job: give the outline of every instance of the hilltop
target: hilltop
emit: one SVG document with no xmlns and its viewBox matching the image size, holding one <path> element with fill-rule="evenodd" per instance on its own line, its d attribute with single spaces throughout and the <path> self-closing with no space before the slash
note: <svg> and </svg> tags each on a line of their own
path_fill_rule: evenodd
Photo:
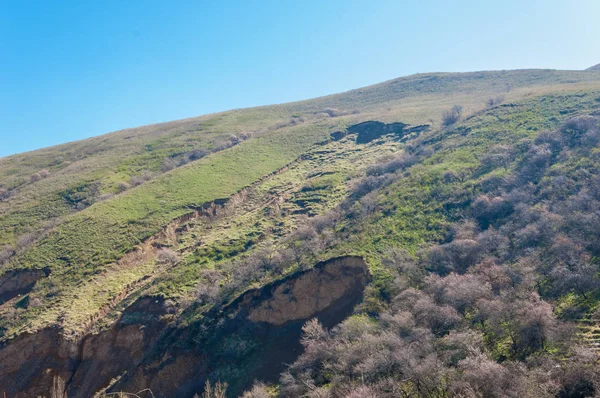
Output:
<svg viewBox="0 0 600 398">
<path fill-rule="evenodd" d="M 99 391 L 139 391 L 149 387 L 156 396 L 189 396 L 202 392 L 208 382 L 228 382 L 228 396 L 237 396 L 257 381 L 255 393 L 285 396 L 348 396 L 353 391 L 368 396 L 394 396 L 394 390 L 412 396 L 467 394 L 470 390 L 490 397 L 510 389 L 515 396 L 586 394 L 600 388 L 595 363 L 600 328 L 598 264 L 599 206 L 600 75 L 586 71 L 518 70 L 412 75 L 344 93 L 293 103 L 236 110 L 128 130 L 0 159 L 0 376 L 10 397 L 48 394 L 54 380 L 63 380 L 69 397 L 88 397 Z"/>
<path fill-rule="evenodd" d="M 586 70 L 591 71 L 596 71 L 600 70 L 600 64 L 596 64 L 598 65 L 595 65 L 586 69 Z"/>
</svg>

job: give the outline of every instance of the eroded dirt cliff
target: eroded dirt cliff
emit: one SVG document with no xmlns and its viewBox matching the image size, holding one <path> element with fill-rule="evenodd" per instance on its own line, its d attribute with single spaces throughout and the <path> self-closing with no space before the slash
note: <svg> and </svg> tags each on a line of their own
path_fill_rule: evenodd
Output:
<svg viewBox="0 0 600 398">
<path fill-rule="evenodd" d="M 207 379 L 225 381 L 230 384 L 230 394 L 237 394 L 255 380 L 275 381 L 286 364 L 293 361 L 302 351 L 300 342 L 301 328 L 306 320 L 316 317 L 327 327 L 332 327 L 351 314 L 355 305 L 362 300 L 362 293 L 369 279 L 367 266 L 361 257 L 340 257 L 317 264 L 313 269 L 296 273 L 261 288 L 246 292 L 227 306 L 208 315 L 202 320 L 185 326 L 169 324 L 169 314 L 175 310 L 163 299 L 152 297 L 142 297 L 129 306 L 115 325 L 99 334 L 88 335 L 77 341 L 65 339 L 58 328 L 48 328 L 33 334 L 22 335 L 6 344 L 0 350 L 0 390 L 15 398 L 48 394 L 54 376 L 59 376 L 66 380 L 69 398 L 88 397 L 108 386 L 110 391 L 138 391 L 149 387 L 156 397 L 188 397 L 201 390 Z"/>
<path fill-rule="evenodd" d="M 262 288 L 248 291 L 212 317 L 182 329 L 174 330 L 166 335 L 155 351 L 148 355 L 144 363 L 114 386 L 111 391 L 136 391 L 143 388 L 150 388 L 157 397 L 190 397 L 196 392 L 201 392 L 206 379 L 228 382 L 230 396 L 235 396 L 250 385 L 254 380 L 276 381 L 287 363 L 291 363 L 302 351 L 300 340 L 302 326 L 306 321 L 315 317 L 327 327 L 333 327 L 352 313 L 354 306 L 362 300 L 364 289 L 369 280 L 368 268 L 361 257 L 346 256 L 318 263 L 313 269 L 296 273 Z"/>
</svg>

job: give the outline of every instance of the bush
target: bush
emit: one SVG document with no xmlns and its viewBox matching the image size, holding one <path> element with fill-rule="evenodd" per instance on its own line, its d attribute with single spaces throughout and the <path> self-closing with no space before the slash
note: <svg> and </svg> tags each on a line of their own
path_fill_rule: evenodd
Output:
<svg viewBox="0 0 600 398">
<path fill-rule="evenodd" d="M 478 263 L 484 253 L 480 244 L 476 241 L 472 239 L 458 239 L 446 244 L 432 247 L 428 252 L 426 258 L 428 269 L 441 275 L 445 275 L 453 271 L 460 273 L 464 273 L 470 267 Z"/>
<path fill-rule="evenodd" d="M 158 251 L 157 256 L 157 263 L 172 266 L 177 264 L 180 260 L 178 254 L 172 250 L 167 248 L 163 248 Z"/>
<path fill-rule="evenodd" d="M 600 119 L 589 116 L 579 116 L 567 120 L 561 127 L 560 131 L 565 137 L 567 141 L 570 145 L 575 145 L 581 142 L 584 136 L 589 133 L 597 133 L 600 128 Z"/>
<path fill-rule="evenodd" d="M 30 181 L 32 182 L 36 182 L 42 179 L 42 175 L 41 177 L 40 173 L 33 173 L 30 177 Z"/>
<path fill-rule="evenodd" d="M 120 193 L 125 191 L 131 188 L 131 186 L 129 183 L 125 182 L 119 182 L 117 185 L 117 192 Z"/>
<path fill-rule="evenodd" d="M 455 124 L 456 123 L 460 120 L 462 113 L 462 107 L 458 105 L 454 105 L 452 108 L 444 112 L 442 116 L 442 126 L 444 127 L 448 127 Z"/>
<path fill-rule="evenodd" d="M 219 293 L 219 287 L 214 284 L 202 283 L 202 282 L 197 285 L 196 289 L 196 293 L 197 301 L 200 305 L 213 304 L 215 303 Z"/>
<path fill-rule="evenodd" d="M 408 153 L 404 153 L 398 156 L 389 159 L 387 158 L 381 159 L 374 165 L 369 167 L 366 172 L 367 176 L 379 176 L 390 173 L 393 173 L 399 170 L 403 170 L 417 163 L 419 159 L 415 155 Z"/>
<path fill-rule="evenodd" d="M 491 170 L 502 167 L 502 168 L 507 169 L 508 167 L 514 159 L 515 152 L 514 147 L 507 145 L 496 145 L 489 149 L 483 156 L 481 160 L 482 165 L 484 169 Z"/>
<path fill-rule="evenodd" d="M 478 196 L 470 207 L 471 213 L 475 218 L 482 229 L 485 229 L 510 215 L 513 211 L 513 205 L 511 201 L 504 197 L 490 197 L 486 195 Z"/>
<path fill-rule="evenodd" d="M 217 382 L 213 387 L 208 379 L 206 382 L 204 391 L 201 398 L 226 398 L 226 391 L 229 385 L 226 383 Z"/>
<path fill-rule="evenodd" d="M 196 149 L 192 151 L 191 151 L 184 156 L 184 159 L 186 160 L 185 164 L 186 163 L 200 159 L 206 156 L 208 153 L 206 150 L 202 149 Z"/>
<path fill-rule="evenodd" d="M 460 312 L 463 313 L 473 308 L 478 300 L 491 297 L 492 294 L 490 286 L 485 284 L 483 280 L 475 275 L 460 275 L 452 273 L 443 278 L 436 276 L 429 277 L 426 282 L 428 289 L 439 304 L 440 303 L 450 305 Z"/>
<path fill-rule="evenodd" d="M 31 232 L 23 235 L 18 238 L 15 246 L 15 250 L 18 254 L 23 252 L 28 248 L 41 236 L 41 232 Z"/>
<path fill-rule="evenodd" d="M 138 186 L 151 179 L 152 177 L 151 173 L 147 172 L 145 172 L 141 175 L 133 176 L 131 177 L 129 182 L 131 186 Z"/>
<path fill-rule="evenodd" d="M 8 246 L 1 250 L 0 253 L 0 266 L 1 266 L 5 265 L 8 261 L 14 254 L 15 252 L 13 248 L 9 246 Z"/>
<path fill-rule="evenodd" d="M 252 388 L 248 391 L 244 392 L 241 398 L 267 398 L 271 397 L 264 383 L 259 382 L 254 384 Z"/>
<path fill-rule="evenodd" d="M 176 160 L 172 158 L 167 158 L 164 162 L 161 169 L 163 172 L 167 172 L 174 169 L 178 166 L 178 164 Z"/>
<path fill-rule="evenodd" d="M 493 97 L 488 99 L 486 103 L 488 107 L 492 107 L 501 104 L 504 100 L 504 96 L 496 96 L 498 97 Z"/>
</svg>

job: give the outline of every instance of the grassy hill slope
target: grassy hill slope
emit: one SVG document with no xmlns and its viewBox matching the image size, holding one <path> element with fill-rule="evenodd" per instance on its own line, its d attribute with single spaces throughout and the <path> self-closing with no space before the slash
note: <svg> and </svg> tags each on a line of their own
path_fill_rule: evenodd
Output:
<svg viewBox="0 0 600 398">
<path fill-rule="evenodd" d="M 434 261 L 427 250 L 453 241 L 458 224 L 473 217 L 471 207 L 481 195 L 503 196 L 515 184 L 530 187 L 539 180 L 514 183 L 544 130 L 555 131 L 575 117 L 594 118 L 600 108 L 600 71 L 519 70 L 515 71 L 422 74 L 396 79 L 373 86 L 307 101 L 239 110 L 122 131 L 82 141 L 0 159 L 0 243 L 5 249 L 0 255 L 0 329 L 5 345 L 23 334 L 56 327 L 69 342 L 111 328 L 138 298 L 156 297 L 169 302 L 173 309 L 166 318 L 173 328 L 203 330 L 203 322 L 248 289 L 260 287 L 335 256 L 358 255 L 368 260 L 373 279 L 357 312 L 376 321 L 393 309 L 393 297 L 406 288 L 432 290 L 433 282 L 418 275 L 398 286 L 398 280 L 413 274 L 407 269 L 399 274 L 389 254 L 398 249 L 416 269 L 445 277 L 450 273 L 463 273 L 456 258 Z M 597 290 L 552 290 L 553 279 L 539 267 L 539 293 L 567 323 L 592 313 L 598 305 Z M 589 185 L 598 161 L 594 142 L 586 152 L 577 145 L 558 153 L 549 140 L 545 149 L 553 153 L 552 170 L 564 170 L 574 195 Z M 355 133 L 331 139 L 331 133 L 370 120 L 428 126 L 426 130 L 405 135 L 385 134 L 365 144 L 357 144 Z M 533 353 L 512 351 L 505 337 L 496 339 L 489 330 L 467 325 L 474 313 L 466 311 L 456 323 L 484 334 L 487 355 L 500 362 L 503 356 L 519 362 Z M 442 125 L 442 115 L 455 105 L 463 107 L 459 122 Z M 336 388 L 336 382 L 316 373 L 312 377 L 319 388 Z M 295 396 L 307 393 L 290 378 L 282 384 Z M 481 224 L 463 240 L 475 241 L 489 226 Z M 494 260 L 512 269 L 520 258 L 499 258 Z M 551 355 L 568 355 L 556 342 Z M 556 229 L 569 236 L 571 227 L 558 223 Z M 598 264 L 594 248 L 590 257 L 589 264 Z M 532 207 L 550 206 L 537 198 Z M 500 221 L 493 227 L 510 229 Z M 531 249 L 543 245 L 534 239 Z M 211 351 L 227 365 L 229 360 Z M 549 171 L 546 180 L 556 177 Z"/>
</svg>

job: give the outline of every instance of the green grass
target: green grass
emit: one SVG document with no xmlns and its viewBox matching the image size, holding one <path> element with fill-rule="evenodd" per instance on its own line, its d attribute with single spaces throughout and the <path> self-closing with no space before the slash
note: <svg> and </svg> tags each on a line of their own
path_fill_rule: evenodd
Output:
<svg viewBox="0 0 600 398">
<path fill-rule="evenodd" d="M 72 216 L 51 235 L 11 264 L 15 268 L 71 266 L 82 268 L 89 268 L 118 259 L 122 254 L 144 239 L 158 231 L 171 220 L 206 202 L 219 198 L 225 198 L 264 175 L 274 171 L 292 161 L 316 142 L 322 140 L 328 133 L 327 127 L 310 126 L 295 128 L 287 134 L 269 134 L 211 156 L 167 174 L 105 202 L 98 203 L 87 209 Z"/>
<path fill-rule="evenodd" d="M 440 241 L 446 235 L 448 225 L 459 220 L 466 204 L 460 201 L 476 192 L 479 181 L 487 176 L 477 174 L 481 156 L 495 144 L 515 144 L 520 140 L 534 137 L 539 131 L 557 127 L 565 118 L 595 109 L 600 105 L 598 99 L 599 91 L 577 93 L 573 95 L 550 95 L 492 109 L 465 121 L 454 129 L 422 138 L 424 142 L 436 142 L 440 138 L 435 154 L 409 169 L 407 175 L 379 192 L 378 197 L 379 211 L 360 221 L 348 220 L 337 228 L 346 238 L 341 246 L 331 251 L 337 254 L 343 253 L 364 255 L 373 267 L 376 283 L 389 277 L 388 272 L 380 267 L 379 262 L 382 254 L 390 247 L 401 247 L 413 254 L 431 243 Z M 467 175 L 464 181 L 445 182 L 442 175 L 449 170 Z M 448 205 L 453 203 L 460 207 L 455 211 Z"/>
<path fill-rule="evenodd" d="M 85 140 L 0 159 L 0 188 L 18 188 L 10 199 L 0 203 L 0 246 L 14 243 L 19 237 L 51 219 L 60 220 L 74 210 L 58 193 L 71 190 L 83 183 L 99 182 L 101 194 L 115 192 L 119 183 L 144 173 L 160 174 L 164 160 L 198 148 L 211 149 L 219 141 L 248 130 L 258 136 L 275 129 L 288 126 L 292 116 L 300 116 L 309 124 L 326 117 L 321 112 L 328 108 L 340 109 L 340 113 L 360 112 L 336 118 L 339 122 L 348 124 L 371 119 L 386 121 L 400 120 L 414 124 L 438 121 L 441 113 L 454 104 L 462 104 L 466 112 L 473 112 L 482 108 L 488 98 L 504 94 L 508 102 L 551 91 L 570 90 L 600 84 L 600 73 L 587 71 L 520 70 L 453 74 L 441 73 L 415 75 L 397 79 L 345 93 L 287 104 L 230 111 L 217 114 L 121 131 Z M 50 170 L 50 177 L 32 184 L 28 182 L 31 175 L 42 169 Z"/>
<path fill-rule="evenodd" d="M 379 210 L 364 219 L 340 223 L 337 232 L 347 237 L 343 244 L 321 252 L 322 258 L 343 253 L 363 254 L 371 261 L 377 284 L 389 276 L 378 264 L 380 254 L 392 246 L 401 246 L 414 253 L 431 242 L 439 241 L 456 214 L 444 207 L 447 200 L 475 188 L 482 175 L 447 185 L 440 180 L 447 170 L 471 175 L 481 155 L 495 143 L 513 143 L 536 134 L 537 130 L 553 128 L 564 118 L 598 104 L 599 92 L 590 90 L 600 84 L 600 72 L 516 71 L 465 74 L 432 74 L 407 77 L 342 94 L 296 103 L 242 110 L 125 131 L 70 144 L 0 159 L 0 183 L 6 187 L 16 186 L 30 174 L 43 168 L 50 170 L 49 178 L 19 186 L 17 195 L 0 204 L 0 245 L 14 242 L 23 233 L 56 218 L 61 223 L 22 254 L 13 259 L 7 269 L 50 267 L 51 276 L 39 282 L 33 292 L 45 302 L 42 306 L 25 310 L 15 323 L 21 331 L 55 322 L 69 302 L 72 323 L 94 312 L 127 285 L 156 272 L 135 294 L 152 292 L 179 299 L 189 299 L 202 269 L 220 266 L 269 241 L 276 244 L 299 225 L 300 217 L 327 213 L 347 196 L 347 183 L 379 157 L 401 149 L 397 144 L 357 146 L 350 139 L 317 147 L 332 131 L 363 120 L 403 121 L 415 124 L 433 122 L 434 131 L 418 139 L 437 153 L 410 169 L 410 174 L 381 191 L 377 198 Z M 180 266 L 161 272 L 152 261 L 124 271 L 113 265 L 147 238 L 155 235 L 177 217 L 206 202 L 227 197 L 302 156 L 306 156 L 295 166 L 252 187 L 257 200 L 216 225 L 196 224 L 174 246 L 185 258 Z M 251 130 L 254 138 L 164 174 L 160 169 L 164 159 L 193 149 L 213 147 L 221 138 Z M 155 173 L 154 179 L 75 213 L 71 201 L 85 194 L 90 184 L 99 183 L 101 192 L 112 192 L 118 183 L 148 170 Z M 438 131 L 439 114 L 457 102 L 475 114 L 451 130 Z M 261 199 L 282 195 L 281 216 L 269 214 Z M 486 111 L 485 100 L 504 91 L 507 103 Z M 328 107 L 339 109 L 344 116 L 329 118 L 319 112 Z M 292 115 L 301 116 L 306 122 L 295 125 L 289 123 Z"/>
</svg>

